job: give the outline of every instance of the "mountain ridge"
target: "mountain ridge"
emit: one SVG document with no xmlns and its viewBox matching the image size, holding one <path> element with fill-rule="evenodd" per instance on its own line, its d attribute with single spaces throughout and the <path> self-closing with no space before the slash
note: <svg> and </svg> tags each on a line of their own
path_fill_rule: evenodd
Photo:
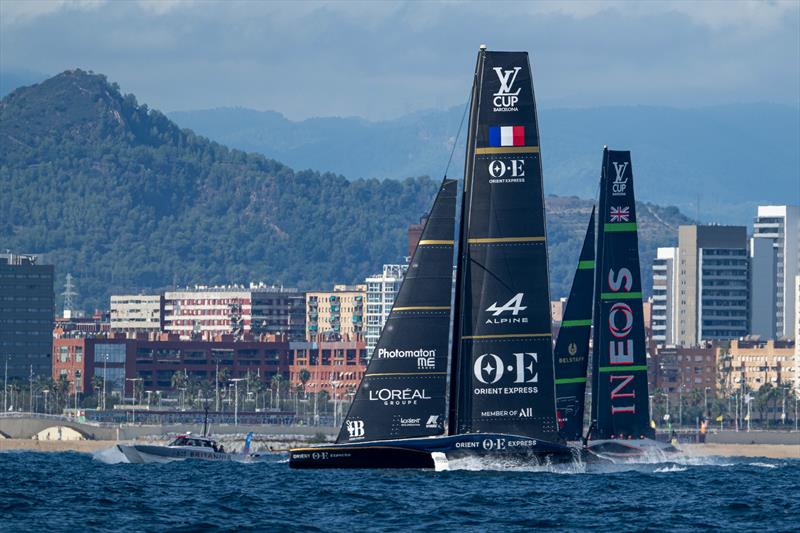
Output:
<svg viewBox="0 0 800 533">
<path fill-rule="evenodd" d="M 58 294 L 62 291 L 64 275 L 69 272 L 76 278 L 83 308 L 107 307 L 109 294 L 161 290 L 177 285 L 238 283 L 257 281 L 295 285 L 302 289 L 324 289 L 334 283 L 354 283 L 380 270 L 382 264 L 403 261 L 407 227 L 428 210 L 440 180 L 421 176 L 401 180 L 347 179 L 338 174 L 296 170 L 264 156 L 228 148 L 176 125 L 163 113 L 148 108 L 101 75 L 72 69 L 33 86 L 17 89 L 0 101 L 0 190 L 14 192 L 0 195 L 0 247 L 20 252 L 41 253 L 56 266 Z M 547 198 L 552 296 L 567 294 L 592 200 L 551 196 Z M 659 246 L 674 244 L 674 232 L 665 232 L 660 218 L 673 226 L 690 221 L 675 208 L 641 204 L 642 258 L 644 281 L 649 287 L 648 260 Z"/>
<path fill-rule="evenodd" d="M 793 180 L 800 175 L 800 108 L 783 104 L 749 103 L 681 108 L 662 106 L 613 106 L 589 108 L 541 108 L 539 113 L 546 194 L 590 196 L 596 194 L 602 145 L 631 150 L 643 201 L 677 206 L 703 221 L 746 225 L 752 222 L 757 204 L 784 202 L 789 198 L 800 204 L 800 191 L 793 190 Z M 291 166 L 333 171 L 349 177 L 395 178 L 406 175 L 442 175 L 463 114 L 463 105 L 440 110 L 419 111 L 396 119 L 375 122 L 333 117 L 293 121 L 274 111 L 254 111 L 242 107 L 168 113 L 176 122 L 227 145 L 276 158 Z M 461 134 L 448 175 L 458 177 L 463 173 L 464 138 Z M 346 157 L 357 152 L 361 157 Z"/>
</svg>

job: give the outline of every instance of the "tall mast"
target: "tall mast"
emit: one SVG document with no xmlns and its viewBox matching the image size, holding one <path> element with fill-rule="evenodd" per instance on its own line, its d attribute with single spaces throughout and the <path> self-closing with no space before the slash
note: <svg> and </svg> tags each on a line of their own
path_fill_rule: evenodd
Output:
<svg viewBox="0 0 800 533">
<path fill-rule="evenodd" d="M 473 162 L 472 154 L 475 146 L 480 83 L 480 75 L 483 70 L 482 65 L 487 45 L 481 44 L 479 51 L 473 81 L 473 85 L 470 100 L 470 109 L 465 157 L 464 174 L 458 232 L 456 238 L 457 242 L 456 279 L 451 340 L 451 357 L 449 379 L 448 434 L 458 434 L 457 421 L 457 414 L 459 402 L 459 375 L 460 371 L 459 362 L 460 338 L 459 334 L 462 320 L 460 311 L 463 298 L 463 271 L 467 258 L 465 253 L 466 247 L 465 234 L 467 211 L 467 202 L 470 178 L 472 174 Z"/>
</svg>

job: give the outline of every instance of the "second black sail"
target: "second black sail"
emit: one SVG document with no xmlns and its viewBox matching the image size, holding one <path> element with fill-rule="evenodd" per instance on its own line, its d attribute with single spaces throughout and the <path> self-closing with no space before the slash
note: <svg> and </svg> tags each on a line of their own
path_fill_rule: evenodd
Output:
<svg viewBox="0 0 800 533">
<path fill-rule="evenodd" d="M 593 285 L 595 262 L 595 213 L 593 209 L 591 214 L 566 307 L 562 320 L 554 351 L 557 404 L 560 432 L 566 440 L 577 440 L 581 438 L 583 429 L 584 405 L 589 354 L 589 341 L 592 323 Z"/>
<path fill-rule="evenodd" d="M 444 180 L 433 206 L 391 311 L 338 437 L 338 443 L 439 435 L 444 432 L 447 386 L 448 349 L 453 266 L 453 243 L 457 181 Z"/>
</svg>

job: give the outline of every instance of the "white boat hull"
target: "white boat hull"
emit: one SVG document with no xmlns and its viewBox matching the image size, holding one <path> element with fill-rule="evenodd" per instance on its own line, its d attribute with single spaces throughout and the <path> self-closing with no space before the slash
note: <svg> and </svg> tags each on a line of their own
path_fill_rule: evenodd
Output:
<svg viewBox="0 0 800 533">
<path fill-rule="evenodd" d="M 191 446 L 177 446 L 173 447 L 152 445 L 124 445 L 120 444 L 116 447 L 126 458 L 131 463 L 142 464 L 159 463 L 163 463 L 186 460 L 188 459 L 218 461 L 231 461 L 231 455 L 223 452 L 222 453 Z"/>
</svg>

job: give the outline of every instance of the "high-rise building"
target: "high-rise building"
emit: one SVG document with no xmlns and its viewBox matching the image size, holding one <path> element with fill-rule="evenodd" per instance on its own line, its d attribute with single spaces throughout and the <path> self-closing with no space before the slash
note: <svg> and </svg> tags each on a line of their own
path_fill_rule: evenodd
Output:
<svg viewBox="0 0 800 533">
<path fill-rule="evenodd" d="M 294 289 L 251 284 L 250 287 L 236 286 L 207 287 L 201 285 L 192 289 L 169 291 L 164 294 L 164 331 L 178 334 L 185 338 L 198 337 L 207 333 L 214 335 L 227 334 L 238 336 L 247 334 L 258 335 L 264 333 L 283 334 L 290 338 L 303 339 L 305 334 L 305 295 Z"/>
<path fill-rule="evenodd" d="M 775 249 L 770 239 L 752 237 L 750 241 L 749 255 L 750 259 L 750 318 L 751 324 L 750 333 L 764 339 L 776 339 L 776 303 L 777 265 Z"/>
<path fill-rule="evenodd" d="M 306 339 L 310 341 L 323 340 L 356 340 L 361 338 L 363 333 L 365 303 L 366 295 L 366 285 L 349 286 L 345 285 L 335 285 L 333 291 L 315 291 L 306 293 Z"/>
<path fill-rule="evenodd" d="M 747 239 L 746 226 L 679 226 L 677 308 L 677 333 L 676 344 L 683 346 L 694 346 L 705 340 L 733 339 L 745 336 L 749 333 L 749 311 L 748 307 L 749 293 Z"/>
<path fill-rule="evenodd" d="M 775 333 L 777 337 L 793 338 L 795 334 L 794 327 L 797 311 L 795 304 L 795 288 L 792 282 L 800 270 L 800 207 L 793 205 L 768 205 L 758 207 L 757 216 L 754 222 L 754 239 L 765 239 L 772 243 L 775 251 L 776 269 L 775 302 Z"/>
<path fill-rule="evenodd" d="M 797 312 L 795 314 L 795 337 L 794 376 L 794 386 L 797 393 L 800 393 L 800 273 L 795 278 L 794 287 L 795 285 L 795 308 Z"/>
<path fill-rule="evenodd" d="M 676 314 L 678 309 L 677 302 L 677 293 L 679 295 L 677 267 L 678 248 L 657 248 L 657 256 L 653 264 L 653 289 L 651 323 L 652 331 L 652 340 L 658 345 L 673 345 L 677 336 L 676 328 L 677 324 Z"/>
<path fill-rule="evenodd" d="M 110 300 L 110 331 L 129 333 L 158 333 L 162 327 L 164 308 L 164 300 L 162 295 L 143 295 L 111 295 Z"/>
<path fill-rule="evenodd" d="M 366 304 L 365 319 L 366 323 L 365 338 L 367 353 L 370 357 L 378 341 L 382 329 L 389 315 L 397 293 L 399 289 L 408 266 L 404 264 L 385 264 L 381 273 L 366 278 Z"/>
<path fill-rule="evenodd" d="M 51 372 L 51 356 L 55 306 L 54 283 L 54 266 L 37 264 L 37 256 L 2 253 L 0 257 L 0 370 L 4 377 L 7 364 L 7 379 L 29 380 L 31 374 L 49 376 Z"/>
</svg>

